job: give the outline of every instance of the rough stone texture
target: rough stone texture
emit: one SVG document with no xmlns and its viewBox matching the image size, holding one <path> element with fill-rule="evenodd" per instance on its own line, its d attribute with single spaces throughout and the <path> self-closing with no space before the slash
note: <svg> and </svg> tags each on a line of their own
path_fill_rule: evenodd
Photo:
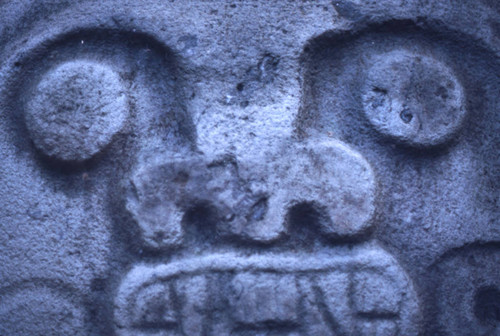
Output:
<svg viewBox="0 0 500 336">
<path fill-rule="evenodd" d="M 35 144 L 46 155 L 65 161 L 80 161 L 88 159 L 97 153 L 111 141 L 113 135 L 121 129 L 128 113 L 128 109 L 125 93 L 118 74 L 104 66 L 85 61 L 66 62 L 46 75 L 37 85 L 25 108 L 26 125 Z"/>
<path fill-rule="evenodd" d="M 433 58 L 410 51 L 397 50 L 373 56 L 372 63 L 369 68 L 363 92 L 363 104 L 364 110 L 369 120 L 378 131 L 385 135 L 391 136 L 400 141 L 415 146 L 426 146 L 437 145 L 452 137 L 454 132 L 461 126 L 466 114 L 465 99 L 462 86 L 450 70 Z"/>
<path fill-rule="evenodd" d="M 205 216 L 203 225 L 211 224 L 219 234 L 267 244 L 280 238 L 287 233 L 291 217 L 304 221 L 299 215 L 309 214 L 309 220 L 318 223 L 325 237 L 338 238 L 353 238 L 366 232 L 370 227 L 374 212 L 375 178 L 369 165 L 360 155 L 334 140 L 317 141 L 298 145 L 286 143 L 276 153 L 267 153 L 250 158 L 245 162 L 239 162 L 232 156 L 225 156 L 209 159 L 199 155 L 180 159 L 173 157 L 161 158 L 167 163 L 141 166 L 132 178 L 127 199 L 127 207 L 138 224 L 142 238 L 146 246 L 156 249 L 165 249 L 182 244 L 184 232 L 182 222 L 191 221 L 193 216 Z"/>
<path fill-rule="evenodd" d="M 382 334 L 418 335 L 420 313 L 418 301 L 410 280 L 394 258 L 374 243 L 364 244 L 353 247 L 343 247 L 319 246 L 311 252 L 305 253 L 278 252 L 264 253 L 249 256 L 241 253 L 219 252 L 179 258 L 175 257 L 168 263 L 158 265 L 138 264 L 124 277 L 115 300 L 115 318 L 117 335 L 149 335 L 159 328 L 168 335 L 189 335 L 194 325 L 184 321 L 196 318 L 201 328 L 201 334 L 216 335 L 294 334 L 299 335 L 373 335 L 385 330 Z M 162 288 L 164 297 L 171 297 L 171 288 L 178 288 L 186 283 L 193 284 L 187 291 L 173 294 L 184 298 L 155 310 L 149 308 L 159 302 L 156 293 Z M 180 313 L 175 321 L 167 320 L 166 313 L 176 308 Z M 193 310 L 191 301 L 197 302 L 199 309 Z"/>
<path fill-rule="evenodd" d="M 0 3 L 0 335 L 444 335 L 498 335 L 500 331 L 500 182 L 500 98 L 500 6 L 496 0 L 394 0 L 244 1 L 19 0 Z"/>
</svg>

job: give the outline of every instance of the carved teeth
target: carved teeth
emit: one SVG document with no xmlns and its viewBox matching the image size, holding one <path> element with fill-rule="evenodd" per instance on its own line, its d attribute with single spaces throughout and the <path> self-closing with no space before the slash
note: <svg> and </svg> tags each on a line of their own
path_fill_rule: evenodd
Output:
<svg viewBox="0 0 500 336">
<path fill-rule="evenodd" d="M 242 326 L 250 327 L 254 325 L 299 325 L 298 315 L 299 295 L 294 276 L 269 273 L 253 274 L 255 273 L 240 273 L 233 277 L 230 287 L 230 295 L 229 299 L 233 317 L 236 323 Z"/>
<path fill-rule="evenodd" d="M 380 325 L 384 328 L 406 330 L 411 334 L 417 317 L 415 307 L 417 300 L 411 284 L 402 270 L 391 256 L 375 246 L 361 246 L 347 253 L 331 250 L 323 254 L 276 254 L 245 256 L 234 253 L 210 254 L 152 266 L 138 264 L 127 275 L 120 286 L 115 303 L 115 316 L 118 336 L 140 335 L 144 333 L 177 330 L 184 335 L 214 335 L 270 330 L 306 331 L 308 335 L 321 330 L 327 334 L 340 331 L 344 334 L 356 334 L 356 330 L 365 328 L 372 329 Z"/>
</svg>

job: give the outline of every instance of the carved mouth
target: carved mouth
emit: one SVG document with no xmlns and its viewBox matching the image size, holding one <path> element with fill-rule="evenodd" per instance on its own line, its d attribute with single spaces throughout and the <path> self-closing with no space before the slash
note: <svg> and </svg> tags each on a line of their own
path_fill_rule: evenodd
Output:
<svg viewBox="0 0 500 336">
<path fill-rule="evenodd" d="M 315 332 L 321 334 L 354 334 L 367 323 L 396 331 L 400 328 L 401 316 L 406 314 L 408 303 L 403 300 L 412 299 L 412 290 L 403 273 L 395 269 L 393 261 L 388 259 L 386 255 L 368 254 L 357 251 L 344 256 L 292 254 L 245 256 L 233 253 L 213 254 L 155 266 L 138 265 L 127 275 L 120 288 L 115 305 L 115 315 L 118 335 L 158 335 L 168 331 L 181 335 L 241 335 L 271 332 L 282 334 L 294 333 L 308 335 Z"/>
</svg>

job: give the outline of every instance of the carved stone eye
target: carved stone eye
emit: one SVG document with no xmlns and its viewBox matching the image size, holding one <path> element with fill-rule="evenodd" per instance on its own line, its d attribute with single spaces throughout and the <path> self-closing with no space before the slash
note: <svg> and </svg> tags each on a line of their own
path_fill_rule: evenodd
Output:
<svg viewBox="0 0 500 336">
<path fill-rule="evenodd" d="M 36 147 L 47 155 L 65 161 L 82 161 L 90 158 L 104 148 L 111 140 L 114 134 L 121 129 L 128 113 L 127 101 L 123 85 L 118 74 L 108 66 L 93 62 L 80 60 L 65 63 L 46 73 L 34 90 L 32 98 L 27 103 L 25 113 L 26 124 Z"/>
<path fill-rule="evenodd" d="M 466 113 L 463 88 L 451 69 L 436 59 L 402 50 L 397 50 L 374 56 L 367 75 L 362 95 L 362 101 L 365 115 L 373 126 L 381 133 L 404 143 L 414 146 L 428 146 L 440 144 L 450 138 L 462 123 Z"/>
</svg>

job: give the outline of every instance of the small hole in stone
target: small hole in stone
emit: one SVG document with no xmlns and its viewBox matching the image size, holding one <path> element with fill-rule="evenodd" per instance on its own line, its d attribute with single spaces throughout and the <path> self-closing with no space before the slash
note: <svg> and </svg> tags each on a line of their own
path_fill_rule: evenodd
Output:
<svg viewBox="0 0 500 336">
<path fill-rule="evenodd" d="M 261 221 L 265 216 L 268 210 L 268 198 L 266 197 L 262 197 L 254 204 L 250 210 L 249 214 L 247 215 L 247 219 L 250 221 Z"/>
<path fill-rule="evenodd" d="M 404 123 L 410 123 L 413 118 L 413 114 L 409 111 L 410 110 L 406 108 L 400 113 L 400 117 Z"/>
<path fill-rule="evenodd" d="M 244 88 L 244 84 L 243 83 L 239 83 L 236 85 L 236 89 L 241 92 L 241 90 L 242 92 Z"/>
<path fill-rule="evenodd" d="M 435 95 L 441 97 L 443 99 L 447 99 L 448 97 L 448 90 L 443 86 L 441 86 L 436 90 Z"/>
<path fill-rule="evenodd" d="M 477 318 L 482 322 L 488 324 L 494 324 L 500 321 L 500 290 L 493 286 L 486 286 L 482 287 L 476 292 L 474 300 L 474 313 Z"/>
<path fill-rule="evenodd" d="M 377 93 L 383 94 L 387 94 L 388 92 L 387 90 L 379 87 L 373 87 L 373 89 L 372 90 Z"/>
</svg>

